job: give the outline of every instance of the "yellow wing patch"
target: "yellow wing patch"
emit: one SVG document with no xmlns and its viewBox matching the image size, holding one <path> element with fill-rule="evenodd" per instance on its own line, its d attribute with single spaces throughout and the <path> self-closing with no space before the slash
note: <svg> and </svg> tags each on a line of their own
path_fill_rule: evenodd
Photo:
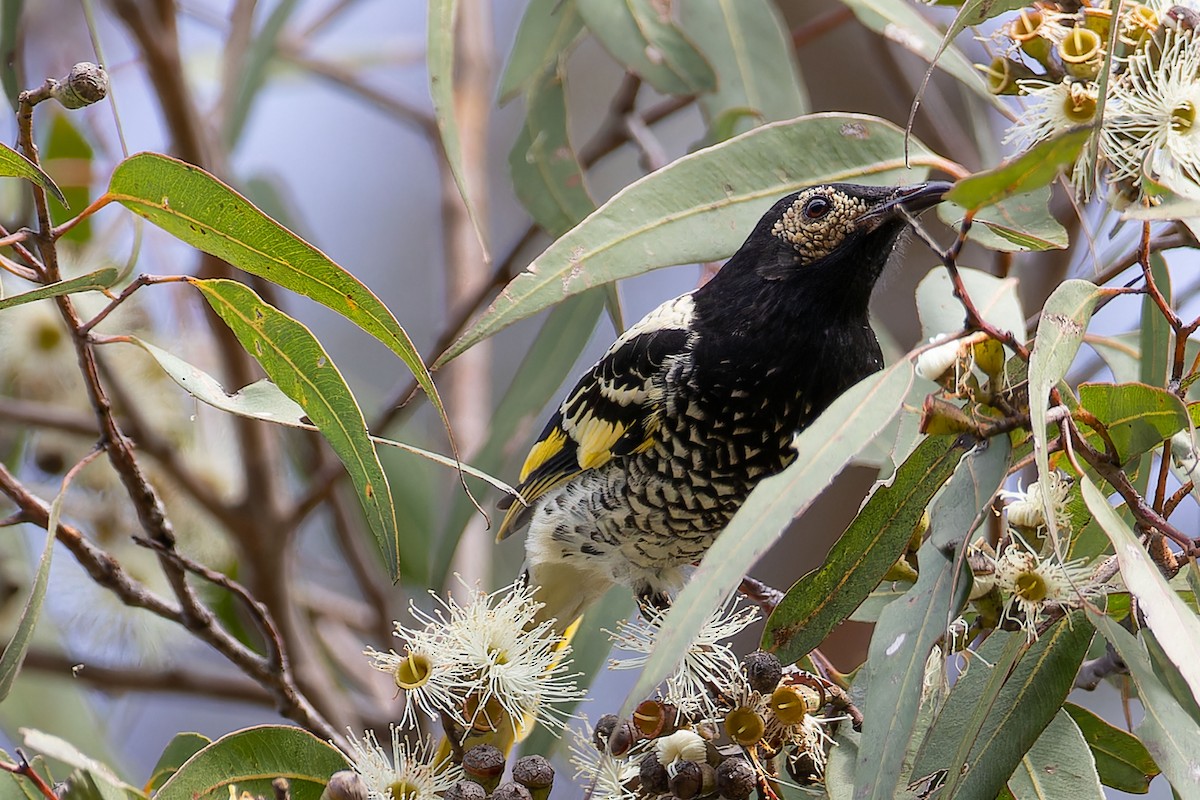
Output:
<svg viewBox="0 0 1200 800">
<path fill-rule="evenodd" d="M 531 473 L 559 452 L 562 448 L 566 441 L 566 435 L 561 429 L 556 427 L 547 437 L 534 445 L 527 456 L 521 470 L 519 477 L 519 482 L 524 482 Z"/>
<path fill-rule="evenodd" d="M 612 458 L 612 448 L 628 428 L 627 425 L 605 421 L 591 416 L 574 431 L 578 446 L 577 459 L 581 469 L 591 469 L 601 466 Z"/>
</svg>

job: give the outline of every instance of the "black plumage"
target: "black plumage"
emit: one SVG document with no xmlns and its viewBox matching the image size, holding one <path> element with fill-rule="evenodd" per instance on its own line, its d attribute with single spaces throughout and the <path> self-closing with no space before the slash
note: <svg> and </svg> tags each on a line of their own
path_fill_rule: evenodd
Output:
<svg viewBox="0 0 1200 800">
<path fill-rule="evenodd" d="M 869 297 L 912 216 L 939 202 L 948 184 L 928 183 L 902 188 L 832 184 L 809 187 L 779 200 L 761 219 L 742 246 L 706 285 L 660 306 L 623 334 L 579 381 L 550 420 L 524 463 L 518 489 L 529 505 L 513 504 L 501 525 L 500 539 L 528 522 L 527 567 L 547 618 L 555 617 L 563 628 L 614 583 L 629 585 L 643 601 L 659 602 L 682 582 L 678 568 L 699 560 L 760 479 L 781 471 L 797 457 L 792 440 L 844 391 L 882 366 L 882 355 L 868 318 Z"/>
</svg>

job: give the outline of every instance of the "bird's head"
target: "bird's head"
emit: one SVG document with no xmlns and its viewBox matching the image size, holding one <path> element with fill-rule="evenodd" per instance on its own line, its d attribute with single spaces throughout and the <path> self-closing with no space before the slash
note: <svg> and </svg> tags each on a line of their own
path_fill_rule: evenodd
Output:
<svg viewBox="0 0 1200 800">
<path fill-rule="evenodd" d="M 727 283 L 756 283 L 771 292 L 771 285 L 788 284 L 825 296 L 826 301 L 844 300 L 864 311 L 872 289 L 911 218 L 939 203 L 951 184 L 933 181 L 901 187 L 881 187 L 839 183 L 810 186 L 781 199 L 762 217 L 744 244 L 723 268 L 720 275 Z"/>
</svg>

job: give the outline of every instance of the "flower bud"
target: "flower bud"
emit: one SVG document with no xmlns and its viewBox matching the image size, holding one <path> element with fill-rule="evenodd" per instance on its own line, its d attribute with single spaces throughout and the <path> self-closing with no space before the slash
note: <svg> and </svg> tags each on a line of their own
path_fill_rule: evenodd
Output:
<svg viewBox="0 0 1200 800">
<path fill-rule="evenodd" d="M 368 791 L 366 785 L 361 776 L 356 772 L 348 770 L 344 770 L 333 773 L 321 794 L 321 800 L 368 800 Z"/>
<path fill-rule="evenodd" d="M 756 788 L 756 776 L 753 768 L 747 760 L 739 756 L 733 756 L 724 760 L 716 769 L 716 788 L 721 797 L 731 800 L 746 800 Z"/>
<path fill-rule="evenodd" d="M 669 779 L 669 788 L 672 795 L 680 800 L 690 800 L 700 794 L 703 786 L 703 776 L 701 767 L 698 763 L 690 761 L 681 761 L 674 767 L 674 772 Z"/>
<path fill-rule="evenodd" d="M 491 800 L 532 800 L 531 792 L 525 787 L 515 782 L 507 782 L 497 787 L 491 794 Z"/>
<path fill-rule="evenodd" d="M 506 759 L 503 753 L 497 748 L 491 745 L 481 744 L 472 747 L 465 751 L 462 762 L 463 772 L 468 779 L 477 783 L 490 793 L 495 790 L 504 772 Z"/>
<path fill-rule="evenodd" d="M 81 62 L 74 65 L 66 77 L 60 81 L 50 81 L 50 95 L 67 109 L 79 109 L 102 100 L 108 93 L 109 79 L 103 67 L 89 62 Z"/>
<path fill-rule="evenodd" d="M 593 731 L 592 742 L 598 751 L 603 752 L 607 752 L 608 742 L 613 732 L 619 721 L 618 715 L 612 714 L 604 714 L 597 722 Z"/>
<path fill-rule="evenodd" d="M 443 800 L 487 800 L 487 793 L 481 785 L 472 781 L 466 780 L 462 780 L 457 782 L 448 789 L 443 796 Z"/>
<path fill-rule="evenodd" d="M 553 785 L 554 777 L 554 771 L 549 761 L 541 755 L 533 754 L 519 758 L 512 768 L 512 776 L 514 781 L 528 789 L 533 800 L 547 800 Z"/>
<path fill-rule="evenodd" d="M 920 432 L 930 435 L 958 434 L 973 430 L 973 426 L 970 420 L 962 410 L 952 403 L 939 397 L 929 395 L 925 399 L 919 426 Z"/>
<path fill-rule="evenodd" d="M 620 758 L 629 752 L 641 737 L 636 727 L 628 720 L 621 720 L 614 728 L 608 739 L 608 751 L 614 756 Z"/>
<path fill-rule="evenodd" d="M 666 769 L 659 760 L 656 752 L 651 751 L 644 756 L 639 763 L 639 778 L 643 792 L 655 795 L 666 794 L 669 790 L 669 777 Z"/>
<path fill-rule="evenodd" d="M 671 771 L 673 764 L 680 761 L 701 762 L 706 760 L 707 754 L 706 741 L 693 731 L 687 730 L 681 730 L 656 740 L 655 747 L 659 761 Z"/>
<path fill-rule="evenodd" d="M 776 655 L 759 650 L 748 654 L 743 660 L 743 666 L 749 685 L 754 691 L 764 694 L 772 692 L 778 684 L 782 676 L 782 664 Z"/>
</svg>

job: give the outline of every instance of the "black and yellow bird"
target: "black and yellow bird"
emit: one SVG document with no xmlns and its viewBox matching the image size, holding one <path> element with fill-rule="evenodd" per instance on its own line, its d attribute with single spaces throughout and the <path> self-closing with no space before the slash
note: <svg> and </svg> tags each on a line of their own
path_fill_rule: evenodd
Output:
<svg viewBox="0 0 1200 800">
<path fill-rule="evenodd" d="M 682 582 L 680 568 L 699 560 L 761 479 L 778 473 L 798 457 L 793 439 L 850 386 L 883 367 L 881 349 L 867 317 L 870 295 L 912 216 L 939 203 L 949 184 L 933 182 L 899 188 L 836 184 L 811 186 L 781 199 L 763 216 L 742 246 L 706 285 L 659 306 L 620 336 L 595 365 L 584 374 L 549 421 L 524 463 L 517 488 L 529 506 L 513 501 L 499 529 L 500 540 L 527 522 L 527 570 L 545 619 L 555 618 L 562 631 L 615 583 L 630 587 L 643 604 L 661 605 Z"/>
</svg>

